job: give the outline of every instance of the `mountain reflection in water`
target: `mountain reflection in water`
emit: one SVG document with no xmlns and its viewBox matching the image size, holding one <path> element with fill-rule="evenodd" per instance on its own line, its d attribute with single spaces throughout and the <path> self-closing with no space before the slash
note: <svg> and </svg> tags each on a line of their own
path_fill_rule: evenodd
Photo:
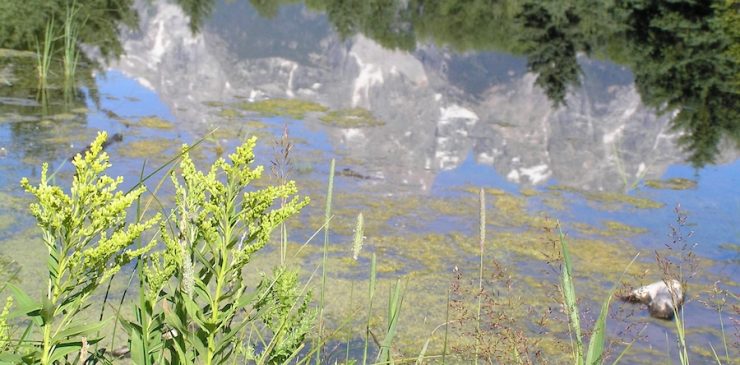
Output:
<svg viewBox="0 0 740 365">
<path fill-rule="evenodd" d="M 209 119 L 201 103 L 212 100 L 295 98 L 314 101 L 336 109 L 359 107 L 368 109 L 386 125 L 372 128 L 328 129 L 333 144 L 346 150 L 351 158 L 368 162 L 374 175 L 428 189 L 434 182 L 435 171 L 454 169 L 470 156 L 478 163 L 489 165 L 512 182 L 537 185 L 554 178 L 559 183 L 590 189 L 618 190 L 642 177 L 658 179 L 669 165 L 687 160 L 696 165 L 735 160 L 738 136 L 737 89 L 732 87 L 737 64 L 722 54 L 728 47 L 716 25 L 706 31 L 712 33 L 684 40 L 696 48 L 681 46 L 682 32 L 670 40 L 635 31 L 647 15 L 639 9 L 618 8 L 619 24 L 580 2 L 562 7 L 540 6 L 533 3 L 505 2 L 479 9 L 450 2 L 385 2 L 371 6 L 340 7 L 340 1 L 309 2 L 306 6 L 253 1 L 251 5 L 244 2 L 207 3 L 182 7 L 161 2 L 153 5 L 154 11 L 141 12 L 141 29 L 123 36 L 124 55 L 114 67 L 154 89 L 186 125 Z M 721 8 L 691 18 L 697 27 L 721 15 Z M 675 9 L 661 8 L 648 15 L 656 17 L 682 15 Z M 668 52 L 682 68 L 665 65 Z M 666 44 L 641 44 L 639 40 L 649 38 Z M 704 55 L 699 59 L 682 59 L 699 53 Z"/>
</svg>

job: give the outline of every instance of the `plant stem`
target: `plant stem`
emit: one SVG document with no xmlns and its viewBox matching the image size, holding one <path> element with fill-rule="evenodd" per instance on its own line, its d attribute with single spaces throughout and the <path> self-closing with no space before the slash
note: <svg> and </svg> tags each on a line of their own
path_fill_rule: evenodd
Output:
<svg viewBox="0 0 740 365">
<path fill-rule="evenodd" d="M 328 188 L 326 200 L 325 213 L 324 243 L 323 247 L 322 274 L 321 290 L 319 306 L 319 327 L 318 332 L 319 342 L 320 344 L 323 333 L 324 325 L 323 317 L 324 313 L 324 306 L 326 282 L 326 266 L 330 226 L 329 221 L 331 217 L 332 198 L 335 166 L 335 159 L 332 159 L 330 165 Z M 316 365 L 320 364 L 321 354 L 321 344 L 316 353 Z"/>
<path fill-rule="evenodd" d="M 477 309 L 476 322 L 476 338 L 475 355 L 474 359 L 476 364 L 478 363 L 478 349 L 480 338 L 481 306 L 482 308 L 483 278 L 484 252 L 486 233 L 486 222 L 485 194 L 484 189 L 481 188 L 479 192 L 479 198 L 480 206 L 479 215 L 480 223 L 479 230 L 480 234 L 479 241 L 480 256 L 479 271 L 479 285 Z"/>
</svg>

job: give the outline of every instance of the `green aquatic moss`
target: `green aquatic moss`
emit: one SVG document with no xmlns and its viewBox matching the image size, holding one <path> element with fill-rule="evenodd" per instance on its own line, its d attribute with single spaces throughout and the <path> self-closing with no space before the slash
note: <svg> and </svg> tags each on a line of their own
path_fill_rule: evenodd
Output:
<svg viewBox="0 0 740 365">
<path fill-rule="evenodd" d="M 697 187 L 697 182 L 693 180 L 682 178 L 669 178 L 671 179 L 657 180 L 646 180 L 644 184 L 648 187 L 656 189 L 683 190 L 693 189 Z"/>
<path fill-rule="evenodd" d="M 14 225 L 16 220 L 14 215 L 10 214 L 0 214 L 0 232 L 4 232 L 9 227 Z"/>
<path fill-rule="evenodd" d="M 224 118 L 230 118 L 228 119 L 236 118 L 242 115 L 241 114 L 241 113 L 235 109 L 231 108 L 223 108 L 223 109 L 219 111 L 217 115 Z"/>
<path fill-rule="evenodd" d="M 205 101 L 202 103 L 206 106 L 211 107 L 221 107 L 225 105 L 225 103 L 220 101 Z"/>
<path fill-rule="evenodd" d="M 589 191 L 566 186 L 549 186 L 548 189 L 555 191 L 564 191 L 579 194 L 589 201 L 597 203 L 597 207 L 599 207 L 612 210 L 617 209 L 621 206 L 626 205 L 639 209 L 653 209 L 662 208 L 664 204 L 647 198 L 643 198 L 621 193 L 611 192 L 607 192 Z"/>
<path fill-rule="evenodd" d="M 614 236 L 627 237 L 648 232 L 646 228 L 631 226 L 620 222 L 607 220 L 602 222 L 603 229 L 583 223 L 577 222 L 570 224 L 581 233 L 587 235 L 598 235 L 606 237 L 616 237 Z"/>
<path fill-rule="evenodd" d="M 619 234 L 630 235 L 635 235 L 645 233 L 649 230 L 645 229 L 647 228 L 631 226 L 620 222 L 614 221 L 605 221 L 604 224 L 608 232 L 612 233 L 615 235 Z"/>
<path fill-rule="evenodd" d="M 84 107 L 80 107 L 78 108 L 74 108 L 70 110 L 71 113 L 80 114 L 87 114 L 89 113 L 89 109 Z"/>
<path fill-rule="evenodd" d="M 234 106 L 245 111 L 255 112 L 267 116 L 284 116 L 296 119 L 303 119 L 307 113 L 314 112 L 323 112 L 328 109 L 324 106 L 317 103 L 295 99 L 270 99 L 256 102 L 243 102 L 235 104 Z"/>
<path fill-rule="evenodd" d="M 48 117 L 52 119 L 52 120 L 59 121 L 68 121 L 77 118 L 77 115 L 76 115 L 72 113 L 59 113 Z"/>
<path fill-rule="evenodd" d="M 147 128 L 165 130 L 171 130 L 175 128 L 174 124 L 161 118 L 154 116 L 147 117 L 140 118 L 138 123 L 139 125 Z"/>
<path fill-rule="evenodd" d="M 725 242 L 726 243 L 721 243 L 719 246 L 720 249 L 733 252 L 740 253 L 740 244 Z"/>
<path fill-rule="evenodd" d="M 381 126 L 385 124 L 384 122 L 374 117 L 370 111 L 365 108 L 356 108 L 336 110 L 331 111 L 320 118 L 322 123 L 333 127 L 344 128 L 364 128 L 368 127 Z"/>
<path fill-rule="evenodd" d="M 118 148 L 118 154 L 123 157 L 134 158 L 143 158 L 159 160 L 169 157 L 163 154 L 177 145 L 177 143 L 170 139 L 159 138 L 155 139 L 139 140 L 127 142 Z"/>
</svg>

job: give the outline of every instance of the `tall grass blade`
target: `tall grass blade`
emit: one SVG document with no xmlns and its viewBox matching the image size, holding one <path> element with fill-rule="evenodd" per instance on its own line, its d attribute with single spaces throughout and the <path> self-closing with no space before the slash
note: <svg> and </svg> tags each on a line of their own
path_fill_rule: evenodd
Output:
<svg viewBox="0 0 740 365">
<path fill-rule="evenodd" d="M 725 362 L 729 364 L 730 360 L 727 342 L 725 330 L 722 315 L 722 311 L 718 310 L 719 321 L 720 325 L 722 340 L 723 345 L 725 353 Z"/>
<path fill-rule="evenodd" d="M 345 359 L 344 364 L 348 364 L 349 362 L 350 344 L 352 336 L 351 329 L 351 324 L 350 326 L 350 331 L 348 331 L 346 339 Z M 347 322 L 350 323 L 353 316 L 351 315 L 352 311 L 353 300 L 354 286 L 354 281 L 353 281 L 350 288 L 349 305 L 350 310 L 348 312 L 348 316 L 346 319 Z"/>
<path fill-rule="evenodd" d="M 674 322 L 678 338 L 679 354 L 679 358 L 682 365 L 688 365 L 690 364 L 687 347 L 686 346 L 686 339 L 684 320 L 682 311 L 680 314 L 674 305 Z"/>
<path fill-rule="evenodd" d="M 476 332 L 477 330 L 476 340 L 474 360 L 476 365 L 478 362 L 478 350 L 480 334 L 481 312 L 483 292 L 483 278 L 484 256 L 484 252 L 486 233 L 486 218 L 485 197 L 485 193 L 482 187 L 479 192 L 479 201 L 480 205 L 479 212 L 479 248 L 480 252 L 479 273 L 479 285 L 476 321 Z"/>
<path fill-rule="evenodd" d="M 48 86 L 48 79 L 53 53 L 53 44 L 55 40 L 54 33 L 54 26 L 55 22 L 52 16 L 47 23 L 44 34 L 43 43 L 38 40 L 36 42 L 37 73 L 38 79 L 38 88 L 41 90 L 45 90 Z"/>
<path fill-rule="evenodd" d="M 376 273 L 376 254 L 374 252 L 371 259 L 371 265 L 369 285 L 368 306 L 367 319 L 365 336 L 362 365 L 367 365 L 367 360 L 368 348 L 370 333 L 370 325 L 372 314 L 373 301 L 375 295 Z"/>
<path fill-rule="evenodd" d="M 718 365 L 722 365 L 722 363 L 713 346 L 710 342 L 709 345 L 712 351 L 712 353 L 716 362 Z"/>
<path fill-rule="evenodd" d="M 450 301 L 451 295 L 449 287 L 447 290 L 447 296 L 445 316 L 445 327 L 443 343 L 442 356 L 442 365 L 446 365 L 446 358 L 448 342 L 448 336 L 450 320 L 449 319 L 449 315 Z"/>
<path fill-rule="evenodd" d="M 561 280 L 563 288 L 563 293 L 565 301 L 567 313 L 569 317 L 569 326 L 572 332 L 575 333 L 575 339 L 574 360 L 576 365 L 583 365 L 583 343 L 576 297 L 572 271 L 572 267 L 565 238 L 558 222 L 559 236 L 563 258 L 563 267 Z"/>
<path fill-rule="evenodd" d="M 66 9 L 64 24 L 64 29 L 63 38 L 64 42 L 63 57 L 64 73 L 65 83 L 69 83 L 74 79 L 80 55 L 80 51 L 77 45 L 77 40 L 79 36 L 79 29 L 83 26 L 78 21 L 77 16 L 79 12 L 79 6 L 78 8 L 75 0 Z"/>
<path fill-rule="evenodd" d="M 324 307 L 326 283 L 326 266 L 330 227 L 329 220 L 331 219 L 331 215 L 333 188 L 335 164 L 335 159 L 331 159 L 328 186 L 325 209 L 325 218 L 324 239 L 322 265 L 322 273 L 321 290 L 319 306 L 319 321 L 318 336 L 320 340 L 323 336 L 324 322 Z M 321 354 L 321 350 L 319 347 L 316 352 L 316 365 L 320 364 Z"/>
<path fill-rule="evenodd" d="M 622 279 L 629 268 L 632 265 L 639 255 L 638 253 L 627 266 L 613 286 L 602 304 L 599 316 L 594 325 L 586 355 L 586 364 L 590 365 L 599 364 L 603 362 L 605 343 L 606 321 L 610 303 L 618 284 Z"/>
<path fill-rule="evenodd" d="M 400 280 L 397 280 L 393 288 L 391 288 L 388 307 L 388 320 L 386 333 L 382 342 L 378 358 L 381 363 L 388 364 L 392 364 L 391 351 L 392 343 L 397 331 L 397 327 L 400 316 L 401 307 L 403 302 L 404 292 Z"/>
</svg>

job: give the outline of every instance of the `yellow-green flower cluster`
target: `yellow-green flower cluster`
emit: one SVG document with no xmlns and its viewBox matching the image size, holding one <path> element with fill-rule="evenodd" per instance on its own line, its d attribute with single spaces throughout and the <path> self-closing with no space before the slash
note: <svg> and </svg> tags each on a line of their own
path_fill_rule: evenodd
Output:
<svg viewBox="0 0 740 365">
<path fill-rule="evenodd" d="M 154 242 L 142 248 L 133 250 L 128 248 L 146 230 L 160 220 L 158 215 L 143 223 L 126 224 L 126 212 L 146 190 L 143 185 L 126 194 L 117 190 L 123 179 L 119 177 L 115 179 L 103 174 L 110 165 L 107 154 L 101 150 L 108 134 L 101 131 L 84 156 L 78 153 L 73 162 L 77 170 L 68 196 L 60 187 L 48 184 L 48 165 L 43 164 L 40 185 L 34 186 L 25 178 L 20 182 L 24 189 L 38 200 L 30 205 L 30 209 L 43 233 L 44 240 L 53 259 L 49 261 L 49 271 L 51 276 L 50 299 L 53 303 L 64 295 L 78 290 L 91 291 L 103 281 L 118 272 L 122 266 L 145 253 L 154 246 Z"/>
</svg>

